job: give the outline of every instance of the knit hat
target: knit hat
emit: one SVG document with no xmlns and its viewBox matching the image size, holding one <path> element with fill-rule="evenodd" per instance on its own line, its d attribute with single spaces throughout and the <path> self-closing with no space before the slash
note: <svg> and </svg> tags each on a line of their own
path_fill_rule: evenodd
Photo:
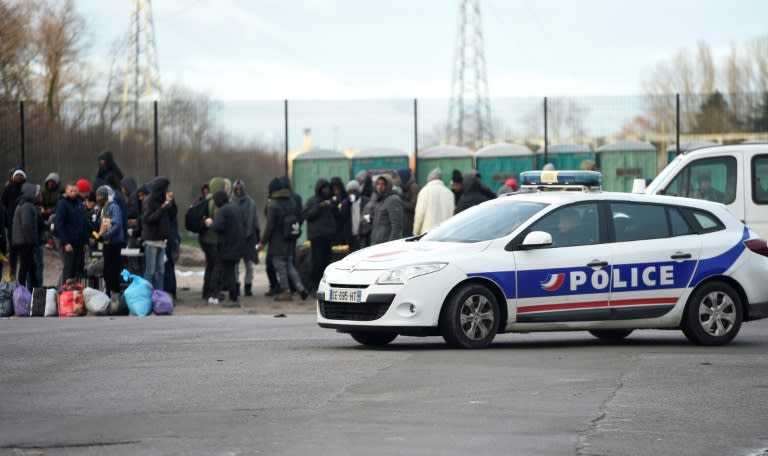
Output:
<svg viewBox="0 0 768 456">
<path fill-rule="evenodd" d="M 517 191 L 518 187 L 518 183 L 517 179 L 513 178 L 506 179 L 505 184 L 505 185 L 514 191 Z"/>
<path fill-rule="evenodd" d="M 77 189 L 79 193 L 89 193 L 92 189 L 91 185 L 87 179 L 81 178 L 76 182 Z"/>
<path fill-rule="evenodd" d="M 352 181 L 349 181 L 346 187 L 346 192 L 355 191 L 360 192 L 361 188 L 359 183 L 355 180 L 350 180 Z"/>
<path fill-rule="evenodd" d="M 12 175 L 12 178 L 16 176 L 18 174 L 22 175 L 26 180 L 27 176 L 25 172 L 21 169 L 18 169 L 14 171 Z"/>
<path fill-rule="evenodd" d="M 463 183 L 463 178 L 462 174 L 459 170 L 455 169 L 454 169 L 452 173 L 452 179 L 451 177 L 452 182 L 459 183 Z"/>
</svg>

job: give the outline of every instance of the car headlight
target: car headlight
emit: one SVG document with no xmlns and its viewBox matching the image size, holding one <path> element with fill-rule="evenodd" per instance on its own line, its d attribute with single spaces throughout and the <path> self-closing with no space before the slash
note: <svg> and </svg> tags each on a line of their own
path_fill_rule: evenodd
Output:
<svg viewBox="0 0 768 456">
<path fill-rule="evenodd" d="M 380 276 L 377 280 L 376 284 L 402 284 L 411 279 L 419 276 L 436 272 L 447 266 L 447 263 L 429 263 L 427 264 L 423 264 L 411 265 L 387 271 Z"/>
</svg>

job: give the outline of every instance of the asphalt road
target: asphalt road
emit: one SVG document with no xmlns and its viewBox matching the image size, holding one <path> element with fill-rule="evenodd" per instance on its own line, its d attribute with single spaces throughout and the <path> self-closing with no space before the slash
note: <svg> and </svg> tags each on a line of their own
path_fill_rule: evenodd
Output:
<svg viewBox="0 0 768 456">
<path fill-rule="evenodd" d="M 18 319 L 0 321 L 0 448 L 2 454 L 176 454 L 363 455 L 420 454 L 623 455 L 757 455 L 768 449 L 768 321 L 748 323 L 731 346 L 711 348 L 691 346 L 678 331 L 647 331 L 635 333 L 625 343 L 601 344 L 586 333 L 556 333 L 500 336 L 491 349 L 476 351 L 449 350 L 439 338 L 399 338 L 385 349 L 362 349 L 347 336 L 318 328 L 312 315 L 290 315 L 286 318 L 256 315 L 127 318 Z"/>
</svg>

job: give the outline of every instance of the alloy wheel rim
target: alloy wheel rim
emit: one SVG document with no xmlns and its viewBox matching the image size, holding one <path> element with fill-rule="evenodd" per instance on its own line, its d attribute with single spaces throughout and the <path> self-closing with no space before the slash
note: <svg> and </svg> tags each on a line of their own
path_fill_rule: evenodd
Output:
<svg viewBox="0 0 768 456">
<path fill-rule="evenodd" d="M 460 324 L 463 332 L 466 337 L 475 341 L 484 339 L 491 333 L 495 319 L 493 308 L 489 299 L 482 295 L 470 295 L 462 304 L 460 312 Z"/>
<path fill-rule="evenodd" d="M 736 319 L 736 309 L 735 304 L 731 298 L 727 294 L 720 291 L 713 291 L 704 296 L 699 305 L 699 323 L 707 334 L 718 337 L 726 335 L 733 329 Z"/>
</svg>

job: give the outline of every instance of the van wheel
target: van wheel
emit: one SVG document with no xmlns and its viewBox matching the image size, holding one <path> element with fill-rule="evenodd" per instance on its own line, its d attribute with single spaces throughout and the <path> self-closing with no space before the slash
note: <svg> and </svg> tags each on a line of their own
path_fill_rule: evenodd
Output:
<svg viewBox="0 0 768 456">
<path fill-rule="evenodd" d="M 399 334 L 392 332 L 382 332 L 360 331 L 350 332 L 351 337 L 360 344 L 368 346 L 381 346 L 386 345 L 393 341 L 397 336 Z"/>
<path fill-rule="evenodd" d="M 687 304 L 681 325 L 681 329 L 685 335 L 692 343 L 700 345 L 723 345 L 728 343 L 736 336 L 740 329 L 742 321 L 742 306 L 739 296 L 731 286 L 723 282 L 716 281 L 708 283 L 698 288 L 691 296 Z"/>
<path fill-rule="evenodd" d="M 440 328 L 441 334 L 449 345 L 459 348 L 484 348 L 490 345 L 496 334 L 499 326 L 500 313 L 497 301 L 493 293 L 484 286 L 476 284 L 469 284 L 460 288 L 452 294 L 441 317 Z"/>
<path fill-rule="evenodd" d="M 589 333 L 595 337 L 601 340 L 610 341 L 617 341 L 622 340 L 631 334 L 634 331 L 630 329 L 617 329 L 613 330 L 607 329 L 609 330 L 589 330 Z"/>
</svg>

